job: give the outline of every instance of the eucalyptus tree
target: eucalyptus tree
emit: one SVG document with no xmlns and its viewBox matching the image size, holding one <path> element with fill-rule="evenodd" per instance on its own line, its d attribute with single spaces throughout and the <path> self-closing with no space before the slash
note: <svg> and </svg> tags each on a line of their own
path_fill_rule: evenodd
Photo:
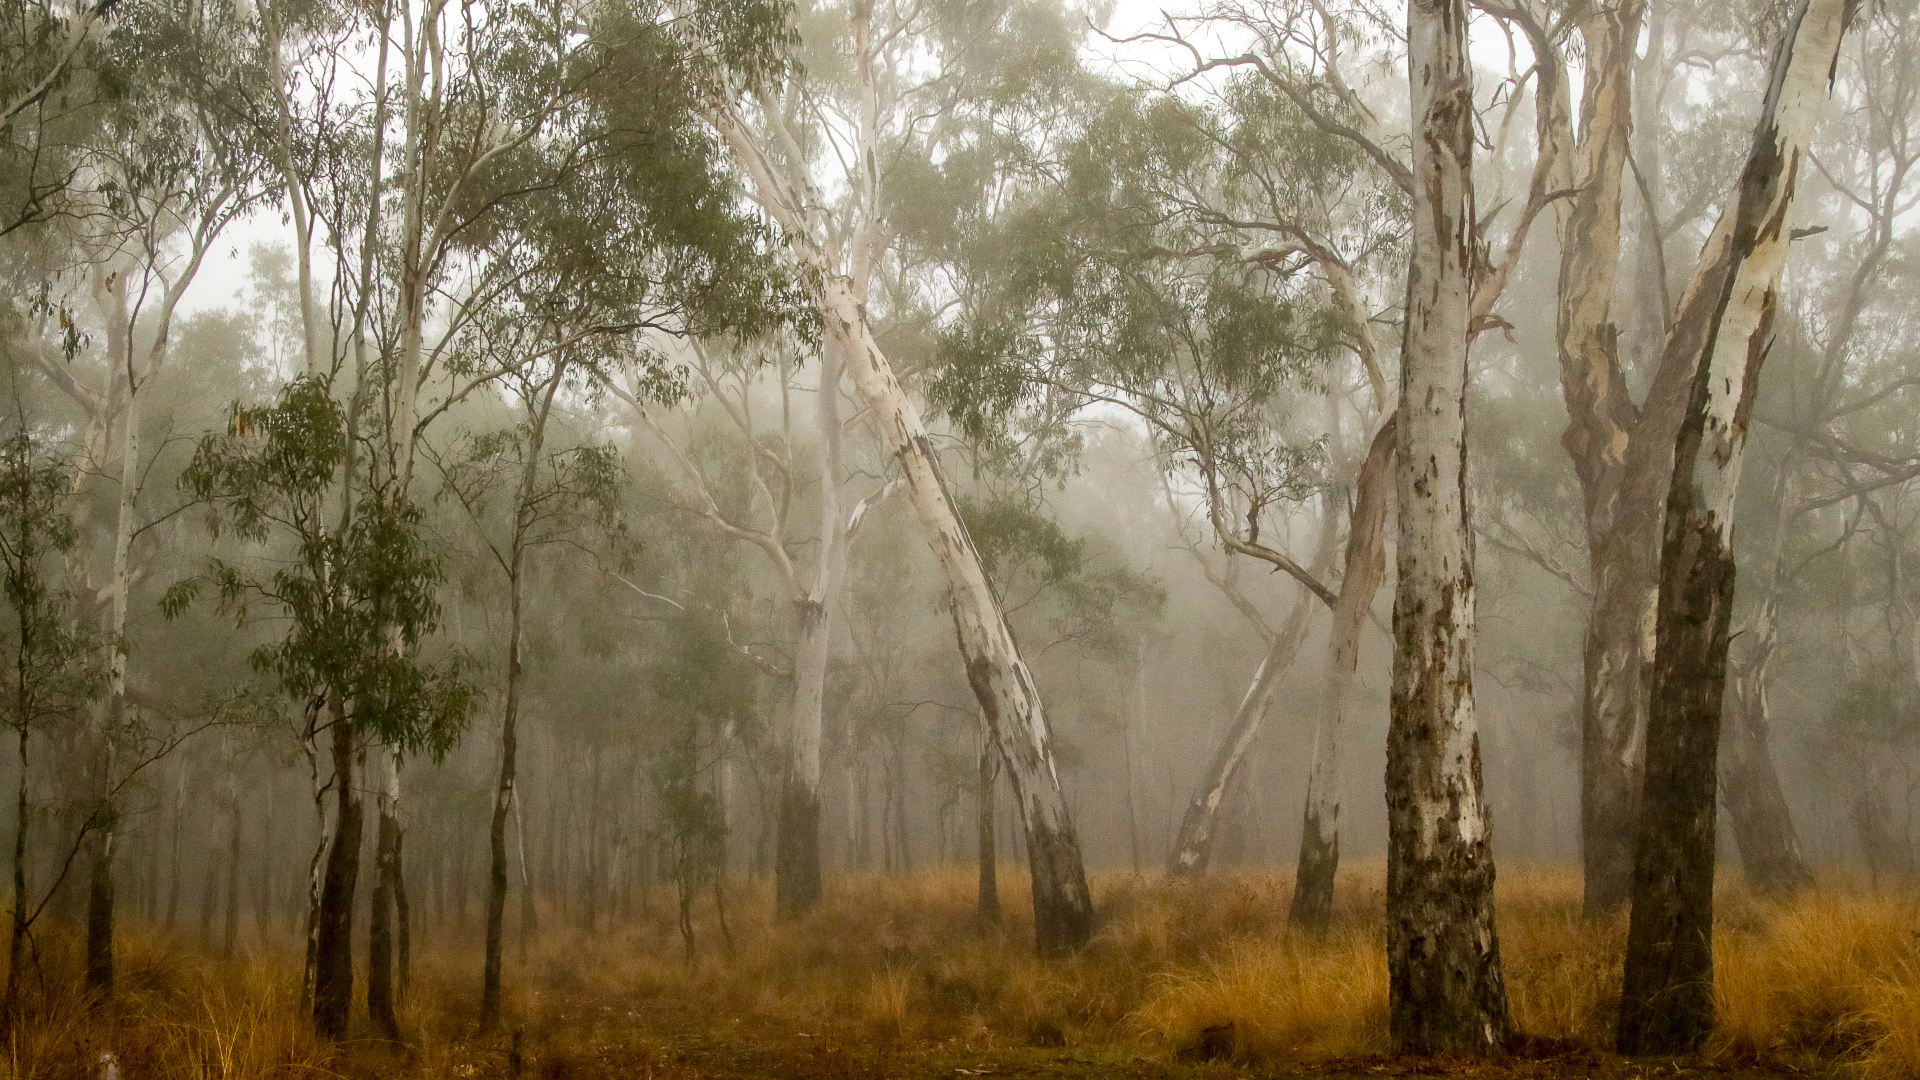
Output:
<svg viewBox="0 0 1920 1080">
<path fill-rule="evenodd" d="M 6 670 L 5 721 L 15 734 L 17 779 L 13 836 L 7 973 L 0 1019 L 11 1029 L 17 1019 L 29 967 L 29 933 L 48 898 L 35 899 L 29 887 L 28 833 L 34 817 L 29 804 L 32 735 L 82 722 L 102 686 L 104 641 L 75 611 L 70 596 L 57 586 L 62 555 L 77 539 L 68 496 L 73 466 L 52 453 L 36 432 L 17 429 L 0 446 L 0 597 L 8 609 L 8 630 L 3 645 Z M 101 822 L 91 814 L 81 831 L 81 841 Z"/>
<path fill-rule="evenodd" d="M 799 26 L 802 42 L 821 62 L 790 70 L 783 84 L 719 79 L 704 115 L 734 153 L 753 201 L 773 219 L 804 272 L 823 328 L 824 346 L 846 366 L 859 396 L 901 464 L 908 494 L 945 578 L 960 651 L 986 726 L 1003 757 L 1027 833 L 1038 946 L 1043 953 L 1076 948 L 1091 936 L 1093 914 L 1077 832 L 1057 773 L 1044 708 L 979 556 L 956 512 L 920 410 L 903 386 L 874 329 L 888 298 L 877 287 L 899 223 L 891 218 L 897 190 L 890 182 L 911 161 L 926 162 L 966 146 L 997 124 L 1014 124 L 1053 108 L 1055 86 L 1073 74 L 1074 29 L 1066 12 L 1045 3 L 905 4 L 863 2 L 811 11 Z"/>
<path fill-rule="evenodd" d="M 697 345 L 689 373 L 695 384 L 693 402 L 714 402 L 746 452 L 749 485 L 744 503 L 725 494 L 734 484 L 700 462 L 685 437 L 672 434 L 649 413 L 640 385 L 615 385 L 614 392 L 630 404 L 639 423 L 666 452 L 681 492 L 676 505 L 707 523 L 734 542 L 751 547 L 767 561 L 785 601 L 792 606 L 793 642 L 791 668 L 771 664 L 767 670 L 790 685 L 779 736 L 785 753 L 775 851 L 776 899 L 782 915 L 800 915 L 814 906 L 821 893 L 820 790 L 826 684 L 852 533 L 869 509 L 895 486 L 883 481 L 845 511 L 841 500 L 851 478 L 844 447 L 843 366 L 832 350 L 823 351 L 814 385 L 796 384 L 795 343 L 781 335 L 756 345 L 723 350 Z M 813 396 L 812 461 L 795 460 L 803 439 L 795 424 L 791 399 L 796 392 Z M 778 395 L 778 428 L 770 430 L 755 420 L 756 396 Z M 811 521 L 796 528 L 794 498 L 810 486 L 814 491 Z M 766 387 L 761 371 L 773 371 L 775 386 Z M 816 551 L 809 569 L 802 560 L 809 546 Z M 760 416 L 773 410 L 763 400 Z"/>
<path fill-rule="evenodd" d="M 1769 748 L 1775 723 L 1772 689 L 1783 654 L 1822 651 L 1796 623 L 1796 608 L 1809 607 L 1828 618 L 1835 604 L 1852 606 L 1858 599 L 1813 584 L 1868 551 L 1864 572 L 1886 583 L 1884 618 L 1891 669 L 1878 672 L 1879 692 L 1898 697 L 1914 685 L 1900 560 L 1902 491 L 1920 471 L 1911 448 L 1906 394 L 1914 375 L 1905 345 L 1911 316 L 1897 300 L 1912 286 L 1911 272 L 1892 257 L 1903 235 L 1898 216 L 1920 196 L 1914 165 L 1920 162 L 1920 72 L 1909 58 L 1920 22 L 1911 12 L 1884 8 L 1870 14 L 1872 32 L 1849 37 L 1838 68 L 1833 107 L 1816 130 L 1810 158 L 1821 174 L 1801 197 L 1811 204 L 1805 216 L 1831 225 L 1823 231 L 1799 229 L 1794 283 L 1784 291 L 1770 378 L 1755 408 L 1764 468 L 1747 486 L 1768 492 L 1753 555 L 1761 574 L 1729 651 L 1729 683 L 1721 759 L 1721 794 L 1748 879 L 1766 893 L 1788 893 L 1813 881 Z M 1874 728 L 1871 712 L 1900 716 L 1904 709 L 1863 702 L 1832 731 L 1851 770 L 1841 794 L 1854 804 L 1870 868 L 1887 860 L 1872 786 L 1890 763 L 1849 738 Z"/>
<path fill-rule="evenodd" d="M 82 181 L 88 140 L 99 132 L 105 113 L 124 84 L 111 57 L 121 42 L 111 17 L 117 0 L 84 0 L 70 4 L 54 0 L 31 0 L 0 11 L 0 237 L 23 238 L 36 226 L 62 215 L 65 193 Z"/>
<path fill-rule="evenodd" d="M 139 495 L 155 454 L 142 447 L 145 405 L 171 351 L 180 304 L 227 227 L 254 211 L 270 193 L 262 181 L 263 151 L 246 129 L 225 123 L 224 100 L 257 82 L 229 12 L 197 5 L 147 4 L 130 11 L 119 30 L 118 63 L 139 67 L 144 78 L 120 94 L 102 130 L 86 150 L 88 186 L 67 192 L 60 230 L 80 261 L 78 269 L 95 312 L 84 324 L 100 330 L 100 354 L 83 367 L 49 349 L 30 350 L 42 373 L 85 417 L 80 441 L 92 470 L 116 488 L 115 509 L 102 546 L 93 520 L 93 483 L 76 484 L 82 536 L 73 556 L 76 587 L 114 647 L 108 690 L 95 725 L 94 798 L 112 786 L 114 746 L 128 734 L 128 611 L 136 568 L 132 540 L 146 529 Z M 97 989 L 112 988 L 115 807 L 107 805 L 90 849 L 87 981 Z"/>
<path fill-rule="evenodd" d="M 293 225 L 298 308 L 308 401 L 319 384 L 336 397 L 346 429 L 331 499 L 343 533 L 364 513 L 404 531 L 417 527 L 415 476 L 420 448 L 429 431 L 477 392 L 533 359 L 472 349 L 482 321 L 532 284 L 540 260 L 515 257 L 516 207 L 538 203 L 551 212 L 554 193 L 590 174 L 549 234 L 612 228 L 618 243 L 645 244 L 633 215 L 688 219 L 713 233 L 704 255 L 726 248 L 727 215 L 691 168 L 686 125 L 657 128 L 653 121 L 673 115 L 676 82 L 658 8 L 567 3 L 458 5 L 431 0 L 378 6 L 262 5 L 250 36 L 270 85 L 242 116 L 271 147 Z M 393 1035 L 391 931 L 401 892 L 400 745 L 373 744 L 379 755 L 377 893 L 369 939 L 369 1004 L 377 1024 Z M 343 1031 L 351 992 L 350 923 L 334 916 L 352 907 L 353 874 L 325 874 L 316 860 L 313 881 L 315 979 L 313 1007 L 323 1030 Z M 625 152 L 625 162 L 657 190 L 679 184 L 690 197 L 635 212 L 611 162 Z M 326 863 L 353 862 L 361 844 L 359 810 L 344 805 L 330 827 Z M 608 337 L 635 329 L 631 319 L 569 325 L 562 334 Z M 381 652 L 389 657 L 411 649 L 420 632 L 395 623 Z M 334 747 L 335 779 L 351 776 L 360 748 L 347 738 Z M 556 326 L 572 313 L 550 311 Z"/>
<path fill-rule="evenodd" d="M 1411 88 L 1413 189 L 1395 469 L 1398 530 L 1393 628 L 1395 641 L 1387 764 L 1388 847 L 1387 928 L 1390 1027 L 1396 1045 L 1417 1051 L 1491 1052 L 1501 1046 L 1512 1029 L 1492 908 L 1494 873 L 1473 700 L 1474 572 L 1467 471 L 1467 377 L 1478 255 L 1474 215 L 1472 78 L 1467 50 L 1467 9 L 1463 0 L 1411 0 L 1407 15 L 1407 59 Z"/>
<path fill-rule="evenodd" d="M 506 663 L 500 738 L 500 760 L 489 828 L 489 859 L 480 1025 L 483 1033 L 497 1026 L 500 1014 L 502 945 L 508 884 L 506 833 L 518 790 L 518 732 L 524 684 L 524 585 L 529 554 L 552 544 L 592 542 L 586 532 L 614 530 L 621 473 L 617 454 L 611 447 L 584 442 L 555 449 L 549 447 L 549 430 L 562 389 L 580 390 L 581 378 L 572 374 L 574 357 L 562 352 L 547 364 L 523 366 L 502 383 L 502 392 L 517 399 L 519 415 L 510 428 L 466 434 L 443 455 L 429 452 L 444 475 L 444 487 L 474 519 L 486 555 L 503 575 L 507 584 Z M 488 503 L 506 495 L 506 522 L 502 525 Z"/>
<path fill-rule="evenodd" d="M 1677 438 L 1663 533 L 1646 769 L 1619 1033 L 1623 1053 L 1680 1052 L 1699 1046 L 1712 1029 L 1712 896 L 1718 748 L 1734 585 L 1732 514 L 1762 365 L 1772 345 L 1779 284 L 1791 240 L 1790 223 L 1801 166 L 1837 68 L 1840 46 L 1856 13 L 1854 0 L 1803 0 L 1789 16 L 1780 38 L 1747 163 L 1703 253 L 1666 345 L 1689 369 L 1689 401 Z"/>
<path fill-rule="evenodd" d="M 449 490 L 474 516 L 488 554 L 505 576 L 508 588 L 507 662 L 500 763 L 490 830 L 490 873 L 481 1027 L 497 1024 L 500 1005 L 500 956 L 507 878 L 505 827 L 513 807 L 522 676 L 522 587 L 529 551 L 572 539 L 588 524 L 613 529 L 620 470 L 612 448 L 584 443 L 555 451 L 547 447 L 549 425 L 565 397 L 615 392 L 640 405 L 674 397 L 683 381 L 659 339 L 686 335 L 747 334 L 778 327 L 793 314 L 762 228 L 739 212 L 726 177 L 686 98 L 685 59 L 662 26 L 646 21 L 646 10 L 608 9 L 592 27 L 599 48 L 575 137 L 558 148 L 577 157 L 570 166 L 548 165 L 546 190 L 513 201 L 477 230 L 476 254 L 503 268 L 503 285 L 454 342 L 462 371 L 498 371 L 497 386 L 518 404 L 520 419 L 507 431 L 473 433 L 441 461 Z M 484 504 L 503 483 L 513 493 L 504 537 L 488 533 Z"/>
<path fill-rule="evenodd" d="M 308 933 L 314 1025 L 326 1036 L 345 1034 L 352 993 L 351 924 L 363 821 L 361 786 L 368 738 L 408 751 L 443 754 L 458 736 L 476 699 L 464 655 L 452 648 L 429 658 L 417 650 L 439 626 L 442 559 L 419 529 L 420 511 L 411 504 L 382 500 L 377 492 L 345 486 L 343 475 L 368 448 L 324 379 L 304 376 L 287 385 L 274 403 L 233 407 L 228 432 L 204 437 L 182 482 L 218 510 L 213 524 L 256 544 L 274 543 L 277 555 L 265 568 L 212 559 L 203 574 L 170 587 L 164 607 L 176 615 L 210 584 L 221 609 L 245 621 L 261 608 L 287 625 L 285 635 L 254 649 L 251 664 L 303 707 L 309 743 L 326 736 L 331 745 L 335 809 L 330 836 L 324 833 L 314 863 L 323 869 Z M 343 506 L 342 490 L 358 496 L 358 506 Z"/>
</svg>

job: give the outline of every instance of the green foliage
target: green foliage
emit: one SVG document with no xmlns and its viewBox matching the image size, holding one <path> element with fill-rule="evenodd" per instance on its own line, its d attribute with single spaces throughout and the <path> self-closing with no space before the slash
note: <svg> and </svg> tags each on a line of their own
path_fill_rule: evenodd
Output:
<svg viewBox="0 0 1920 1080">
<path fill-rule="evenodd" d="M 1069 537 L 1056 522 L 1037 511 L 1027 500 L 996 493 L 984 499 L 958 498 L 956 506 L 990 576 L 1007 593 L 1010 608 L 1017 611 L 1044 597 L 1048 602 L 1052 644 L 1073 641 L 1107 658 L 1123 656 L 1127 645 L 1158 617 L 1166 602 L 1165 589 L 1154 576 L 1123 565 L 1101 565 L 1089 553 L 1086 539 Z"/>
<path fill-rule="evenodd" d="M 422 645 L 437 630 L 441 610 L 436 591 L 445 579 L 441 556 L 422 529 L 419 508 L 369 491 L 353 501 L 350 514 L 339 511 L 349 440 L 346 417 L 322 378 L 291 382 L 273 406 L 232 409 L 229 433 L 205 437 L 181 479 L 184 486 L 216 507 L 215 528 L 224 522 L 256 544 L 280 539 L 293 550 L 265 580 L 238 564 L 211 558 L 206 578 L 216 587 L 219 607 L 246 622 L 258 603 L 286 622 L 285 636 L 256 648 L 251 665 L 297 699 L 338 698 L 357 727 L 410 752 L 443 755 L 456 740 L 479 695 L 469 679 L 471 660 L 455 649 L 433 664 L 422 658 Z M 203 579 L 189 579 L 169 588 L 161 606 L 168 616 L 178 616 L 198 594 Z"/>
<path fill-rule="evenodd" d="M 17 433 L 0 444 L 0 595 L 10 610 L 0 680 L 5 687 L 4 716 L 15 730 L 78 717 L 105 687 L 108 642 L 74 618 L 69 596 L 51 583 L 59 571 L 57 561 L 76 541 L 76 531 L 66 508 L 73 481 L 73 465 L 52 454 L 29 433 Z"/>
</svg>

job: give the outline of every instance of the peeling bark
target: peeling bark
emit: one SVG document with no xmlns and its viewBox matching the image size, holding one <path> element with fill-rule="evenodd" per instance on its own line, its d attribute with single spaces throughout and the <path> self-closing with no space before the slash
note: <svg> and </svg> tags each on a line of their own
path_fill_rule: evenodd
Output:
<svg viewBox="0 0 1920 1080">
<path fill-rule="evenodd" d="M 1504 1044 L 1511 1030 L 1493 909 L 1494 872 L 1473 705 L 1474 582 L 1466 449 L 1467 361 L 1476 252 L 1471 166 L 1474 119 L 1464 0 L 1411 0 L 1408 16 L 1414 190 L 1397 439 L 1398 573 L 1393 619 L 1395 646 L 1386 779 L 1389 830 L 1387 904 L 1390 1032 L 1399 1050 L 1417 1053 L 1490 1053 Z"/>
<path fill-rule="evenodd" d="M 1677 438 L 1664 525 L 1643 791 L 1618 1039 L 1622 1054 L 1681 1053 L 1693 1050 L 1710 1034 L 1714 1018 L 1712 932 L 1717 760 L 1735 573 L 1732 545 L 1733 514 L 1748 427 L 1762 365 L 1770 348 L 1777 289 L 1790 241 L 1788 222 L 1800 167 L 1817 113 L 1828 92 L 1842 37 L 1854 14 L 1854 0 L 1802 0 L 1783 31 L 1751 149 L 1732 204 L 1714 234 L 1724 242 L 1724 257 L 1704 257 L 1695 282 L 1724 260 L 1723 283 L 1695 354 L 1689 405 Z"/>
</svg>

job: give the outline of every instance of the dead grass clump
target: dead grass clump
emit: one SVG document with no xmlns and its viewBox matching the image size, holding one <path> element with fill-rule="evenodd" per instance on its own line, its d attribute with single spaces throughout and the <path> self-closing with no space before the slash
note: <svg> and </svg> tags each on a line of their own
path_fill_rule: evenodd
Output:
<svg viewBox="0 0 1920 1080">
<path fill-rule="evenodd" d="M 1625 914 L 1592 920 L 1582 915 L 1582 883 L 1576 869 L 1524 867 L 1501 873 L 1498 886 L 1497 913 L 1512 1015 L 1517 1028 L 1530 1038 L 1603 1047 L 1611 1045 L 1616 1019 L 1626 927 Z"/>
<path fill-rule="evenodd" d="M 1901 973 L 1910 969 L 1914 955 L 1913 916 L 1909 907 L 1885 897 L 1841 892 L 1809 892 L 1746 922 L 1755 929 L 1722 928 L 1716 936 L 1716 1002 L 1718 1013 L 1715 1049 L 1737 1059 L 1795 1056 L 1832 1060 L 1858 1057 L 1886 1037 L 1885 1000 L 1904 983 Z"/>
<path fill-rule="evenodd" d="M 1269 1062 L 1307 1060 L 1380 1053 L 1386 1050 L 1387 969 L 1378 933 L 1347 929 L 1322 937 L 1287 934 L 1276 940 L 1246 940 L 1196 969 L 1162 977 L 1159 991 L 1135 1013 L 1137 1024 L 1179 1050 Z"/>
</svg>

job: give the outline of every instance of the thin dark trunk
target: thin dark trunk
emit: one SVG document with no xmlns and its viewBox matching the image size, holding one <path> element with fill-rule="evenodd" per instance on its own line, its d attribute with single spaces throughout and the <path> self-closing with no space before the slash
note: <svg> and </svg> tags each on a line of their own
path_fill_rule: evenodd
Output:
<svg viewBox="0 0 1920 1080">
<path fill-rule="evenodd" d="M 16 814 L 12 856 L 11 911 L 8 957 L 8 970 L 5 993 L 5 1020 L 10 1029 L 17 1019 L 20 1005 L 20 990 L 24 976 L 28 927 L 25 853 L 29 818 L 28 807 L 29 725 L 20 722 L 17 732 L 17 775 Z M 17 673 L 20 700 L 16 715 L 22 718 L 30 714 L 25 700 L 27 680 L 22 670 Z M 23 669 L 27 649 L 20 649 Z M 26 618 L 23 614 L 21 621 L 24 629 Z M 23 628 L 22 641 L 28 636 Z"/>
<path fill-rule="evenodd" d="M 978 871 L 977 914 L 985 923 L 997 923 L 1001 915 L 997 878 L 997 856 L 995 822 L 995 808 L 999 762 L 991 742 L 983 742 L 979 756 L 977 796 L 977 849 Z"/>
<path fill-rule="evenodd" d="M 521 614 L 520 550 L 516 547 L 511 564 L 508 675 L 501 738 L 501 762 L 489 829 L 489 884 L 486 917 L 484 965 L 479 1030 L 485 1034 L 496 1029 L 500 1018 L 504 917 L 508 881 L 506 840 L 507 818 L 514 808 L 517 759 L 517 718 L 522 669 L 520 630 Z M 522 940 L 530 933 L 530 897 L 523 897 Z M 521 854 L 524 874 L 524 839 Z"/>
<path fill-rule="evenodd" d="M 89 840 L 89 878 L 87 904 L 87 927 L 85 984 L 89 990 L 105 995 L 112 993 L 114 980 L 114 949 L 115 887 L 112 865 L 116 826 L 110 824 L 101 826 Z"/>
<path fill-rule="evenodd" d="M 336 806 L 332 842 L 328 850 L 316 918 L 313 1006 L 313 1021 L 318 1034 L 335 1040 L 347 1034 L 353 995 L 353 970 L 351 950 L 352 921 L 363 834 L 363 810 L 355 759 L 360 755 L 352 728 L 337 700 L 330 703 Z"/>
<path fill-rule="evenodd" d="M 367 1007 L 369 1017 L 383 1036 L 392 1042 L 400 1039 L 393 989 L 393 933 L 394 891 L 399 851 L 399 826 L 388 797 L 383 795 L 377 819 L 375 861 L 368 943 Z"/>
<path fill-rule="evenodd" d="M 222 957 L 230 960 L 236 952 L 240 917 L 239 912 L 241 893 L 242 854 L 244 819 L 240 800 L 237 766 L 229 758 L 228 797 L 230 817 L 230 829 L 226 872 L 227 882 L 222 939 Z"/>
</svg>

